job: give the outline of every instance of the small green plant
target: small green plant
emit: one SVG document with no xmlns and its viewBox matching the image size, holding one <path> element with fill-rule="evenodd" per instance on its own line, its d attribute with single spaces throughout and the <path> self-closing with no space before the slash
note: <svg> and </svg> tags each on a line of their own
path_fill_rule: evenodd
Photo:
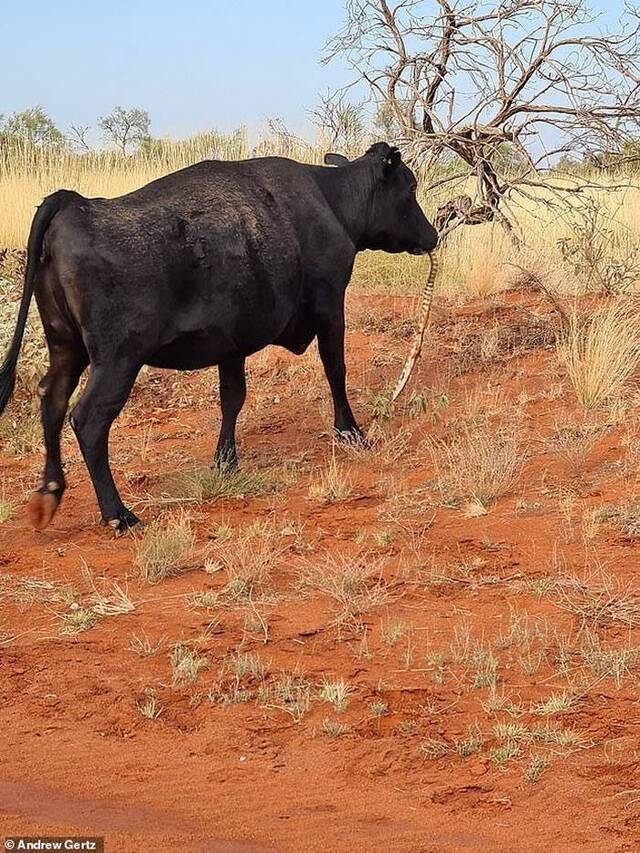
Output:
<svg viewBox="0 0 640 853">
<path fill-rule="evenodd" d="M 402 735 L 409 735 L 414 734 L 417 730 L 417 723 L 413 720 L 402 720 L 397 724 L 396 729 L 397 732 Z"/>
<path fill-rule="evenodd" d="M 566 729 L 549 725 L 543 726 L 533 726 L 530 731 L 530 739 L 548 744 L 552 744 L 566 748 L 575 748 L 585 746 L 585 739 L 577 732 L 572 729 Z"/>
<path fill-rule="evenodd" d="M 389 710 L 389 705 L 385 702 L 380 700 L 376 700 L 369 704 L 369 712 L 371 717 L 378 719 L 387 714 Z"/>
<path fill-rule="evenodd" d="M 491 685 L 489 691 L 489 697 L 481 704 L 486 713 L 493 714 L 502 711 L 514 717 L 520 716 L 523 712 L 522 707 L 514 703 L 503 691 L 498 693 L 496 685 Z"/>
<path fill-rule="evenodd" d="M 256 679 L 264 679 L 266 670 L 258 655 L 249 653 L 239 653 L 233 656 L 227 664 L 232 670 L 236 679 L 239 681 L 246 677 L 250 677 Z"/>
<path fill-rule="evenodd" d="M 540 599 L 549 596 L 554 592 L 558 585 L 558 579 L 551 576 L 547 576 L 543 575 L 543 576 L 526 581 L 526 587 L 536 598 Z"/>
<path fill-rule="evenodd" d="M 520 754 L 520 748 L 515 741 L 507 741 L 506 743 L 500 746 L 492 748 L 489 753 L 490 759 L 497 765 L 502 765 Z"/>
<path fill-rule="evenodd" d="M 377 545 L 382 547 L 387 546 L 393 541 L 395 535 L 393 530 L 388 529 L 379 531 L 374 534 L 374 540 Z"/>
<path fill-rule="evenodd" d="M 259 697 L 267 708 L 272 708 L 284 711 L 289 714 L 297 724 L 310 709 L 312 692 L 311 685 L 296 672 L 283 672 L 276 681 L 263 687 L 259 692 Z"/>
<path fill-rule="evenodd" d="M 483 741 L 480 730 L 476 727 L 469 727 L 468 732 L 466 737 L 454 741 L 454 747 L 456 752 L 462 757 L 467 757 L 480 751 L 482 747 Z"/>
<path fill-rule="evenodd" d="M 197 678 L 200 671 L 208 666 L 208 662 L 207 658 L 202 656 L 195 650 L 184 644 L 177 644 L 171 651 L 169 656 L 172 673 L 172 681 L 174 687 L 183 687 L 194 682 Z"/>
<path fill-rule="evenodd" d="M 321 728 L 323 733 L 332 738 L 339 738 L 350 732 L 350 726 L 346 724 L 333 721 L 329 719 L 324 719 Z"/>
<path fill-rule="evenodd" d="M 228 541 L 232 537 L 233 533 L 232 528 L 226 524 L 220 524 L 213 527 L 209 535 L 209 538 L 221 543 Z"/>
<path fill-rule="evenodd" d="M 385 644 L 389 646 L 393 646 L 406 635 L 408 626 L 405 621 L 397 617 L 393 617 L 382 627 L 382 637 Z"/>
<path fill-rule="evenodd" d="M 256 654 L 238 652 L 225 658 L 221 671 L 221 682 L 209 691 L 209 700 L 219 704 L 242 704 L 248 702 L 256 695 L 266 689 L 265 684 L 267 668 Z"/>
<path fill-rule="evenodd" d="M 94 626 L 98 620 L 98 616 L 92 609 L 86 608 L 74 602 L 70 606 L 70 610 L 60 615 L 63 623 L 61 633 L 65 635 L 73 635 L 88 630 Z"/>
<path fill-rule="evenodd" d="M 155 691 L 151 688 L 146 688 L 144 692 L 144 698 L 138 702 L 138 709 L 142 716 L 148 719 L 153 720 L 157 719 L 161 714 L 163 709 L 156 696 Z"/>
<path fill-rule="evenodd" d="M 475 668 L 475 672 L 472 682 L 474 688 L 491 687 L 495 687 L 497 683 L 497 672 L 498 662 L 495 656 L 488 650 L 477 644 L 472 653 L 472 661 Z"/>
<path fill-rule="evenodd" d="M 550 762 L 548 758 L 539 754 L 532 755 L 528 765 L 523 772 L 523 777 L 525 781 L 531 784 L 537 783 L 548 766 Z"/>
<path fill-rule="evenodd" d="M 439 684 L 444 684 L 446 677 L 445 665 L 447 661 L 447 657 L 445 653 L 436 649 L 428 649 L 425 655 L 425 662 L 428 668 L 432 670 L 431 678 L 434 683 Z"/>
<path fill-rule="evenodd" d="M 381 393 L 375 396 L 372 403 L 373 417 L 377 423 L 386 424 L 391 420 L 395 407 L 390 395 Z"/>
<path fill-rule="evenodd" d="M 129 649 L 137 654 L 141 657 L 148 657 L 154 655 L 161 647 L 165 641 L 164 637 L 159 638 L 157 641 L 153 642 L 144 631 L 140 635 L 136 634 L 133 634 L 129 645 Z"/>
<path fill-rule="evenodd" d="M 550 697 L 544 701 L 532 706 L 531 713 L 541 716 L 551 716 L 569 710 L 576 702 L 575 696 L 565 691 L 561 693 L 552 693 Z"/>
<path fill-rule="evenodd" d="M 526 741 L 530 739 L 530 733 L 526 726 L 515 722 L 508 723 L 498 723 L 495 727 L 494 732 L 496 739 L 501 740 L 521 742 L 519 741 Z"/>
<path fill-rule="evenodd" d="M 450 748 L 446 742 L 436 739 L 428 738 L 422 742 L 420 746 L 420 750 L 425 757 L 432 759 L 444 757 L 450 750 Z"/>
<path fill-rule="evenodd" d="M 350 695 L 354 692 L 354 688 L 341 678 L 335 681 L 323 680 L 318 692 L 319 698 L 323 701 L 333 705 L 337 713 L 341 713 L 345 711 L 348 705 Z"/>
</svg>

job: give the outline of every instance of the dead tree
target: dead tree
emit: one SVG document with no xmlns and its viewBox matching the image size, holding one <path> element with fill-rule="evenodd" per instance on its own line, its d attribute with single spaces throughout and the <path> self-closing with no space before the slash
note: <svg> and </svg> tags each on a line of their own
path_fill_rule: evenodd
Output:
<svg viewBox="0 0 640 853">
<path fill-rule="evenodd" d="M 447 228 L 496 220 L 513 233 L 508 204 L 531 196 L 535 187 L 550 184 L 544 177 L 564 154 L 576 159 L 600 151 L 622 154 L 637 128 L 640 115 L 640 12 L 628 5 L 614 32 L 601 32 L 597 15 L 587 0 L 379 0 L 346 0 L 347 21 L 343 29 L 328 45 L 326 60 L 340 55 L 354 71 L 353 83 L 364 82 L 377 105 L 391 111 L 402 148 L 415 165 L 424 165 L 432 175 L 439 170 L 438 186 L 475 176 L 476 195 L 471 209 L 448 219 Z"/>
</svg>

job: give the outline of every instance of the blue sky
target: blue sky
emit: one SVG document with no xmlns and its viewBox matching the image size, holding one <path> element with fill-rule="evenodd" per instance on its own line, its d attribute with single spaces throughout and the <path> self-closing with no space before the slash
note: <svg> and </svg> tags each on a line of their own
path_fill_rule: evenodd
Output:
<svg viewBox="0 0 640 853">
<path fill-rule="evenodd" d="M 318 103 L 319 94 L 343 84 L 350 78 L 346 69 L 336 62 L 324 67 L 319 62 L 326 39 L 338 30 L 344 17 L 343 0 L 188 0 L 181 4 L 175 0 L 28 0 L 22 3 L 7 3 L 1 14 L 3 40 L 0 52 L 0 113 L 6 114 L 40 103 L 64 131 L 71 123 L 92 124 L 116 105 L 144 107 L 151 113 L 153 134 L 178 136 L 213 127 L 228 130 L 244 122 L 254 133 L 268 117 L 281 117 L 290 129 L 303 134 L 309 130 L 308 110 Z M 621 7 L 621 0 L 592 0 L 595 8 Z"/>
<path fill-rule="evenodd" d="M 268 117 L 280 117 L 297 133 L 309 128 L 307 110 L 317 104 L 319 94 L 346 81 L 346 71 L 338 65 L 322 66 L 319 61 L 325 42 L 339 27 L 344 15 L 342 0 L 298 0 L 188 0 L 182 3 L 171 0 L 30 0 L 24 3 L 8 3 L 1 13 L 3 38 L 0 53 L 0 113 L 6 114 L 40 103 L 63 130 L 73 123 L 93 124 L 116 105 L 141 106 L 151 113 L 153 134 L 175 136 L 210 127 L 229 129 L 245 122 L 254 131 Z"/>
</svg>

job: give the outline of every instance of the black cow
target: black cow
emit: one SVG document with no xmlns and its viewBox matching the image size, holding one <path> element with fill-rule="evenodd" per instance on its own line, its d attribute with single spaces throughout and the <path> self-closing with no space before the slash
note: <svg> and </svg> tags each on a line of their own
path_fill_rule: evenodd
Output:
<svg viewBox="0 0 640 853">
<path fill-rule="evenodd" d="M 39 385 L 46 452 L 43 486 L 31 497 L 30 514 L 36 528 L 45 528 L 56 511 L 66 486 L 60 455 L 60 435 L 69 399 L 87 365 L 91 367 L 88 383 L 70 418 L 94 486 L 103 519 L 120 533 L 139 521 L 124 505 L 114 483 L 108 457 L 109 428 L 125 404 L 142 365 L 185 370 L 218 365 L 223 419 L 215 458 L 219 465 L 236 465 L 235 424 L 245 399 L 245 358 L 272 343 L 301 355 L 317 335 L 319 350 L 333 398 L 336 433 L 358 440 L 363 438 L 348 402 L 345 386 L 344 339 L 344 296 L 357 252 L 366 249 L 422 254 L 434 249 L 438 236 L 416 201 L 416 179 L 395 148 L 379 142 L 352 163 L 340 155 L 326 155 L 325 163 L 342 168 L 324 168 L 273 157 L 234 162 L 206 161 L 168 175 L 120 198 L 90 199 L 63 189 L 46 198 L 35 214 L 29 237 L 24 291 L 13 341 L 0 373 L 0 414 L 10 398 L 29 305 L 34 291 L 49 348 L 51 366 Z"/>
</svg>

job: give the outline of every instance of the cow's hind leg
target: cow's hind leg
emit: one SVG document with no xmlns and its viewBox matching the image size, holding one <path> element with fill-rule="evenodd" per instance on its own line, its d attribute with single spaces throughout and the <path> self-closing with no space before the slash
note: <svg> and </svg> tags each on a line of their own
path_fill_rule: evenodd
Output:
<svg viewBox="0 0 640 853">
<path fill-rule="evenodd" d="M 109 523 L 119 534 L 139 523 L 139 519 L 124 506 L 114 482 L 108 459 L 108 444 L 111 425 L 122 409 L 128 398 L 139 369 L 139 365 L 126 367 L 113 365 L 92 367 L 91 375 L 87 386 L 71 416 L 71 422 L 92 480 L 104 523 Z"/>
<path fill-rule="evenodd" d="M 246 395 L 245 358 L 237 358 L 222 362 L 219 366 L 220 397 L 222 413 L 222 423 L 215 458 L 216 465 L 223 470 L 232 470 L 237 468 L 237 454 L 235 442 L 235 432 L 237 419 L 245 400 Z"/>
<path fill-rule="evenodd" d="M 33 494 L 29 502 L 28 513 L 33 526 L 38 529 L 43 529 L 49 524 L 59 505 L 66 487 L 60 451 L 60 437 L 70 397 L 77 386 L 79 379 L 87 364 L 88 360 L 84 347 L 80 341 L 74 344 L 56 345 L 50 344 L 50 368 L 39 384 L 38 391 L 41 398 L 41 417 L 44 436 L 46 455 L 42 487 Z"/>
</svg>

